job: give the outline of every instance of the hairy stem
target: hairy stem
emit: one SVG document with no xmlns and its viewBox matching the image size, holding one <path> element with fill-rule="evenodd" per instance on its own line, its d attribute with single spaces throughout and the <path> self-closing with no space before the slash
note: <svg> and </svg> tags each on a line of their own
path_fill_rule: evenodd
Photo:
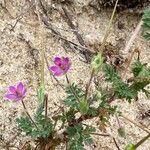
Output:
<svg viewBox="0 0 150 150">
<path fill-rule="evenodd" d="M 116 2 L 111 16 L 108 26 L 106 30 L 105 35 L 103 39 L 102 45 L 100 47 L 100 52 L 103 53 L 104 48 L 107 38 L 109 34 L 110 28 L 111 28 L 114 16 L 118 2 L 118 0 L 116 0 Z"/>
<path fill-rule="evenodd" d="M 85 94 L 85 99 L 87 99 L 89 88 L 92 80 L 94 76 L 94 69 L 92 69 L 91 75 L 88 83 L 86 87 Z"/>
<path fill-rule="evenodd" d="M 23 101 L 22 99 L 22 104 L 25 111 L 27 115 L 36 128 L 38 129 L 37 125 L 36 124 L 28 112 L 24 102 Z"/>
</svg>

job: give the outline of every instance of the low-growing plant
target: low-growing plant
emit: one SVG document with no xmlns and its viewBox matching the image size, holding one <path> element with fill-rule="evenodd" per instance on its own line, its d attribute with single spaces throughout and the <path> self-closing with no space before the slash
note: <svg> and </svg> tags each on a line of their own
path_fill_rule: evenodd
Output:
<svg viewBox="0 0 150 150">
<path fill-rule="evenodd" d="M 52 72 L 55 77 L 63 76 L 66 80 L 67 86 L 65 87 L 66 97 L 63 101 L 64 106 L 60 106 L 60 111 L 55 115 L 49 116 L 47 110 L 49 100 L 48 96 L 45 92 L 44 83 L 42 83 L 37 93 L 38 104 L 37 109 L 31 117 L 25 105 L 25 99 L 27 92 L 25 85 L 21 81 L 15 86 L 9 86 L 8 91 L 5 97 L 7 100 L 11 100 L 17 102 L 22 103 L 24 109 L 26 114 L 21 116 L 16 119 L 18 126 L 28 136 L 32 137 L 36 144 L 36 149 L 43 150 L 51 150 L 55 149 L 62 144 L 66 145 L 66 149 L 71 150 L 84 150 L 85 145 L 89 145 L 93 143 L 93 135 L 112 136 L 108 134 L 98 134 L 97 131 L 104 131 L 109 122 L 110 117 L 115 115 L 119 116 L 122 115 L 121 110 L 118 109 L 117 105 L 112 104 L 116 99 L 120 99 L 124 101 L 131 103 L 138 99 L 138 93 L 142 91 L 148 97 L 150 93 L 145 87 L 150 84 L 150 70 L 147 66 L 147 64 L 143 63 L 138 59 L 132 64 L 130 70 L 132 76 L 128 79 L 124 80 L 119 71 L 112 65 L 105 61 L 104 56 L 99 52 L 93 59 L 91 65 L 91 75 L 89 81 L 85 86 L 81 86 L 74 81 L 72 84 L 69 78 L 68 72 L 71 66 L 71 62 L 70 58 L 66 57 L 54 57 L 54 65 L 49 68 L 50 72 Z M 146 32 L 145 37 L 149 40 L 150 22 L 150 12 L 149 10 L 145 12 L 143 17 L 144 25 Z M 90 86 L 94 77 L 101 73 L 104 75 L 100 78 L 104 79 L 104 84 L 94 84 L 95 86 L 91 93 Z M 150 133 L 146 137 L 136 144 L 130 144 L 126 146 L 125 150 L 134 150 L 146 140 L 147 140 L 150 135 Z M 87 120 L 91 120 L 94 118 L 98 118 L 98 122 L 97 127 L 88 124 Z M 125 131 L 123 127 L 119 127 L 118 132 L 121 137 L 125 137 Z M 105 84 L 109 86 L 104 87 Z"/>
</svg>

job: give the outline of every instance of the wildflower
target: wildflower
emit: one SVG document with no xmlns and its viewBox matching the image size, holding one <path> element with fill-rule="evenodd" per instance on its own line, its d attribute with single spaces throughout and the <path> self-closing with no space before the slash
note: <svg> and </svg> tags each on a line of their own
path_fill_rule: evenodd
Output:
<svg viewBox="0 0 150 150">
<path fill-rule="evenodd" d="M 9 99 L 10 100 L 20 101 L 21 100 L 25 97 L 26 93 L 26 89 L 22 82 L 19 82 L 18 85 L 14 86 L 9 86 L 7 94 L 6 93 L 5 98 Z"/>
<path fill-rule="evenodd" d="M 62 58 L 59 57 L 55 57 L 54 62 L 55 65 L 51 67 L 50 68 L 51 71 L 54 72 L 55 77 L 56 76 L 60 76 L 66 73 L 67 73 L 68 69 L 69 70 L 71 63 L 68 57 L 60 57 Z"/>
</svg>

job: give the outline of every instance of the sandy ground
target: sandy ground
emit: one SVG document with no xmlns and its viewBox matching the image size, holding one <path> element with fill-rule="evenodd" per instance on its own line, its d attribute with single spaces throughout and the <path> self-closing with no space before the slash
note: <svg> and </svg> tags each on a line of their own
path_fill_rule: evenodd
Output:
<svg viewBox="0 0 150 150">
<path fill-rule="evenodd" d="M 6 8 L 4 1 L 1 0 L 0 13 L 0 92 L 0 142 L 4 143 L 12 139 L 12 144 L 20 148 L 26 140 L 31 140 L 22 133 L 15 138 L 13 137 L 19 133 L 14 119 L 24 111 L 20 104 L 5 101 L 3 97 L 8 86 L 16 84 L 19 81 L 23 81 L 28 89 L 28 93 L 25 102 L 29 109 L 31 115 L 37 106 L 36 97 L 36 90 L 40 82 L 40 59 L 41 49 L 44 48 L 46 53 L 47 58 L 50 64 L 52 64 L 52 60 L 55 55 L 69 56 L 72 62 L 72 66 L 68 76 L 72 82 L 83 83 L 87 83 L 90 73 L 90 65 L 82 61 L 85 60 L 78 51 L 72 52 L 72 47 L 64 47 L 64 42 L 53 36 L 47 30 L 41 31 L 41 27 L 39 23 L 38 18 L 33 9 L 28 10 L 29 6 L 29 1 L 17 0 L 6 1 Z M 89 0 L 76 0 L 72 6 L 73 16 L 75 23 L 78 23 L 78 31 L 82 36 L 87 45 L 91 45 L 94 47 L 98 48 L 101 42 L 112 11 L 113 10 L 107 10 L 98 12 L 94 9 L 88 6 Z M 107 40 L 107 44 L 112 46 L 114 49 L 118 48 L 120 53 L 130 36 L 133 30 L 139 22 L 140 18 L 137 14 L 124 12 L 121 12 L 116 15 L 114 24 L 111 30 L 111 34 Z M 150 108 L 150 101 L 141 93 L 139 96 L 139 101 L 133 102 L 130 106 L 127 102 L 119 101 L 116 102 L 123 113 L 125 115 L 136 122 L 145 126 L 150 129 L 150 118 L 141 119 L 141 114 Z M 124 139 L 117 136 L 116 133 L 118 125 L 115 118 L 113 116 L 110 122 L 113 128 L 107 128 L 108 132 L 112 134 L 116 139 L 122 150 L 127 143 L 131 142 L 135 143 L 144 137 L 147 133 L 142 130 L 122 118 L 121 123 L 126 128 L 127 138 Z M 49 96 L 49 114 L 53 113 L 57 108 L 54 102 L 60 106 L 65 96 L 64 92 L 55 82 L 50 76 L 45 64 L 45 73 L 46 91 Z M 70 28 L 57 10 L 55 8 L 53 12 L 49 12 L 50 19 L 54 27 L 69 40 L 78 43 L 76 37 L 72 32 Z M 150 57 L 150 43 L 146 42 L 139 34 L 131 50 L 138 48 L 141 52 L 141 60 L 146 63 L 149 63 Z M 117 150 L 112 139 L 104 137 L 99 137 L 95 136 L 95 148 L 89 148 L 95 150 Z M 150 150 L 150 140 L 147 140 L 143 145 L 138 148 L 140 150 Z M 66 84 L 64 77 L 57 78 L 62 84 Z M 52 6 L 56 8 L 61 6 L 56 4 Z M 16 23 L 17 18 L 21 16 L 21 19 Z M 29 46 L 26 41 L 29 41 L 31 48 Z M 15 150 L 18 148 L 10 148 L 10 149 Z M 121 29 L 117 26 L 122 25 Z"/>
</svg>

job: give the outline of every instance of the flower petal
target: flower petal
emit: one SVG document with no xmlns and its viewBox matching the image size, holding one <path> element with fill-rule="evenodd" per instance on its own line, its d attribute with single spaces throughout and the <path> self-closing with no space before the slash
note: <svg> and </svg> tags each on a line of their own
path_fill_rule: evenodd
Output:
<svg viewBox="0 0 150 150">
<path fill-rule="evenodd" d="M 66 57 L 63 59 L 63 63 L 65 70 L 66 73 L 69 69 L 71 65 L 71 63 L 68 57 Z"/>
<path fill-rule="evenodd" d="M 53 71 L 55 76 L 59 76 L 64 73 L 64 71 L 60 69 L 60 68 L 56 66 L 52 66 L 51 68 L 50 66 L 50 71 L 51 69 L 52 73 Z"/>
<path fill-rule="evenodd" d="M 60 76 L 65 73 L 63 70 L 59 70 L 57 71 L 56 71 L 54 75 L 56 76 Z"/>
<path fill-rule="evenodd" d="M 70 63 L 69 60 L 69 58 L 68 57 L 64 57 L 63 61 L 63 65 L 64 64 L 66 65 Z"/>
<path fill-rule="evenodd" d="M 18 99 L 17 95 L 13 94 L 7 94 L 4 96 L 8 99 L 13 100 L 18 100 Z"/>
<path fill-rule="evenodd" d="M 54 61 L 55 65 L 56 65 L 60 66 L 62 62 L 62 61 L 60 57 L 55 57 Z"/>
<path fill-rule="evenodd" d="M 14 86 L 9 86 L 9 92 L 10 92 L 14 94 L 16 93 L 16 87 Z"/>
<path fill-rule="evenodd" d="M 27 91 L 25 87 L 24 90 L 23 89 L 22 93 L 23 98 L 25 96 Z"/>
<path fill-rule="evenodd" d="M 22 82 L 18 82 L 20 83 L 17 85 L 17 91 L 21 93 L 22 93 L 23 89 L 24 91 L 24 86 Z"/>
<path fill-rule="evenodd" d="M 50 67 L 50 70 L 54 72 L 55 72 L 60 69 L 58 68 L 60 67 L 55 66 L 51 66 L 53 67 Z"/>
</svg>

